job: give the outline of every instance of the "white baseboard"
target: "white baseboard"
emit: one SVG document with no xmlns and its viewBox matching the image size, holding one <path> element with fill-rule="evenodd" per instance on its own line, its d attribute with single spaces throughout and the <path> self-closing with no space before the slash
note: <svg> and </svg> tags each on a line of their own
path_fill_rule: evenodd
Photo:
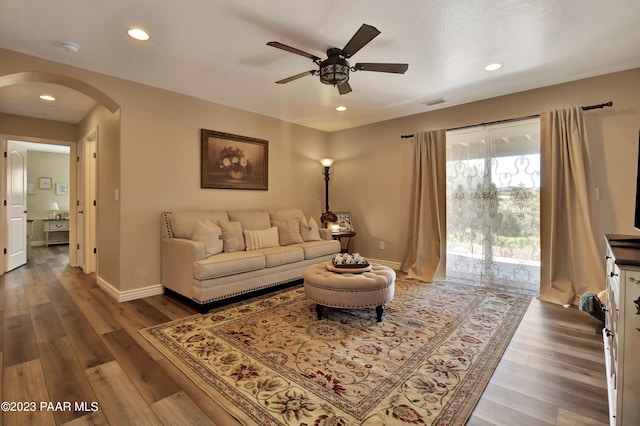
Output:
<svg viewBox="0 0 640 426">
<path fill-rule="evenodd" d="M 164 293 L 164 289 L 161 284 L 130 290 L 121 291 L 117 289 L 102 278 L 98 277 L 96 280 L 99 287 L 100 287 L 109 295 L 119 302 L 124 302 L 143 298 L 152 296 L 161 295 Z M 402 263 L 370 258 L 367 260 L 371 263 L 377 263 L 391 268 L 395 270 L 400 270 L 401 264 Z"/>
<path fill-rule="evenodd" d="M 164 293 L 164 289 L 161 284 L 130 290 L 121 291 L 117 289 L 102 278 L 98 277 L 96 280 L 99 287 L 101 288 L 109 295 L 119 302 L 125 302 L 143 298 L 152 296 L 161 295 Z"/>
<path fill-rule="evenodd" d="M 377 263 L 388 267 L 397 271 L 401 269 L 401 263 L 397 262 L 393 262 L 384 260 L 368 258 L 366 259 L 371 263 Z"/>
</svg>

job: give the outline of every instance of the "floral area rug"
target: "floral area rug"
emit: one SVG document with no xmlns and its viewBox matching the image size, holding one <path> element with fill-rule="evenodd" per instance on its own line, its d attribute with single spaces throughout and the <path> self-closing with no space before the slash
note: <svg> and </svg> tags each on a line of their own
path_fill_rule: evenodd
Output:
<svg viewBox="0 0 640 426">
<path fill-rule="evenodd" d="M 375 309 L 325 309 L 324 320 L 317 320 L 315 304 L 306 298 L 302 286 L 215 310 L 207 314 L 199 315 L 142 330 L 142 334 L 189 377 L 241 422 L 248 425 L 463 425 L 484 389 L 530 302 L 531 297 L 453 283 L 425 283 L 398 277 L 394 299 L 386 305 L 382 322 L 376 322 Z"/>
</svg>

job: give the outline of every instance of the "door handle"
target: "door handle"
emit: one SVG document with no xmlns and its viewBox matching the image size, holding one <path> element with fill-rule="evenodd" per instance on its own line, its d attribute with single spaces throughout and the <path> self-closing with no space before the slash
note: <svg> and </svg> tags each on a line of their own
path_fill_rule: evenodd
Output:
<svg viewBox="0 0 640 426">
<path fill-rule="evenodd" d="M 29 211 L 25 210 L 23 212 L 24 214 L 28 214 L 26 213 Z"/>
<path fill-rule="evenodd" d="M 80 214 L 83 214 L 83 210 L 81 210 L 76 213 Z"/>
</svg>

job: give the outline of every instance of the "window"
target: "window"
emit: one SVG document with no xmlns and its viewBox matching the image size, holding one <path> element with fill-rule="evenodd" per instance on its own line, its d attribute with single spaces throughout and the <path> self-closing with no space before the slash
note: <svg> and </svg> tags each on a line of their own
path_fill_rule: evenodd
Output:
<svg viewBox="0 0 640 426">
<path fill-rule="evenodd" d="M 447 132 L 447 278 L 478 282 L 487 286 L 535 294 L 539 291 L 540 273 L 540 134 L 539 119 L 532 119 Z"/>
</svg>

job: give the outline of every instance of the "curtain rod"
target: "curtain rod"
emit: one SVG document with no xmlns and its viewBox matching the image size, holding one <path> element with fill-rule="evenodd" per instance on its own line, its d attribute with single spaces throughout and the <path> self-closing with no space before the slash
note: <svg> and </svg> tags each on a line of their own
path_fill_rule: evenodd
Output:
<svg viewBox="0 0 640 426">
<path fill-rule="evenodd" d="M 500 120 L 463 126 L 446 129 L 448 131 L 460 130 L 479 126 L 484 125 L 490 125 L 525 120 L 539 117 L 541 114 L 537 114 L 533 115 L 514 118 Z M 584 111 L 609 107 L 613 106 L 613 102 L 609 101 L 604 103 L 586 106 L 582 106 L 581 109 Z M 400 136 L 404 139 L 409 138 L 413 138 L 414 134 Z"/>
</svg>

